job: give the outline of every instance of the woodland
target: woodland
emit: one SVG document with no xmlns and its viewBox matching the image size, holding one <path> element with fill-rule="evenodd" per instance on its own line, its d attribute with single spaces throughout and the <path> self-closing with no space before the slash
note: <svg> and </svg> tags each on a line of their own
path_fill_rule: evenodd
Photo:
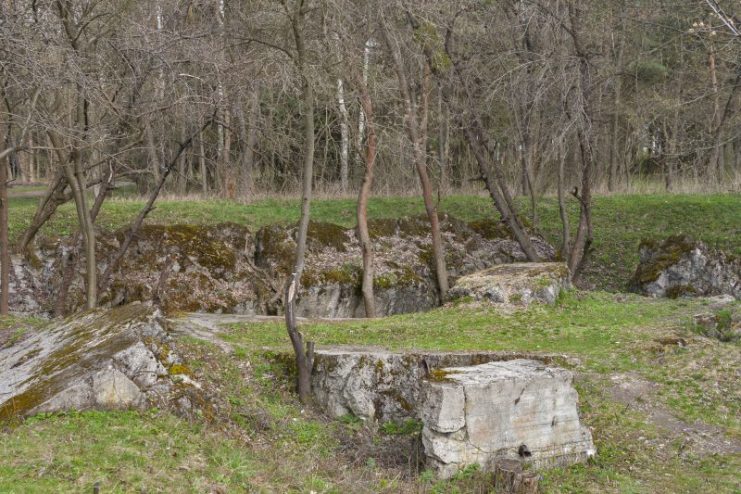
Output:
<svg viewBox="0 0 741 494">
<path fill-rule="evenodd" d="M 2 93 L 3 183 L 40 182 L 49 184 L 30 224 L 14 247 L 25 252 L 42 226 L 62 203 L 74 201 L 87 256 L 88 306 L 94 308 L 111 272 L 95 273 L 95 218 L 111 189 L 126 180 L 148 201 L 131 223 L 130 234 L 136 232 L 161 192 L 221 197 L 246 202 L 272 194 L 303 194 L 306 222 L 312 189 L 330 195 L 358 195 L 359 240 L 367 245 L 366 204 L 372 193 L 397 194 L 420 189 L 431 226 L 440 291 L 446 293 L 447 284 L 436 209 L 438 199 L 453 190 L 486 190 L 492 204 L 532 261 L 536 257 L 524 226 L 537 227 L 536 203 L 545 195 L 558 195 L 560 205 L 575 199 L 582 209 L 574 232 L 564 212 L 560 253 L 576 276 L 591 246 L 593 193 L 627 191 L 647 181 L 662 190 L 734 190 L 741 167 L 741 123 L 739 119 L 740 48 L 737 15 L 715 1 L 650 1 L 591 3 L 563 1 L 434 2 L 236 1 L 6 1 L 1 4 Z M 517 208 L 515 196 L 528 197 L 528 206 Z M 0 241 L 10 251 L 6 233 Z"/>
<path fill-rule="evenodd" d="M 193 315 L 181 309 L 165 315 L 187 334 L 174 346 L 188 364 L 155 354 L 167 367 L 164 378 L 203 383 L 216 405 L 182 417 L 161 410 L 63 413 L 19 420 L 1 432 L 0 488 L 87 488 L 98 478 L 124 493 L 139 485 L 165 492 L 177 481 L 197 492 L 255 491 L 338 492 L 489 492 L 491 479 L 474 468 L 440 481 L 411 463 L 420 424 L 368 424 L 350 416 L 331 422 L 311 408 L 315 345 L 383 345 L 395 350 L 560 352 L 557 361 L 576 373 L 582 418 L 594 435 L 598 457 L 579 467 L 551 470 L 539 477 L 544 492 L 735 492 L 738 487 L 738 299 L 652 298 L 625 293 L 639 257 L 637 246 L 656 246 L 669 235 L 694 234 L 732 277 L 738 275 L 741 172 L 741 7 L 732 0 L 366 0 L 0 0 L 0 352 L 45 331 L 41 317 L 120 311 L 112 301 L 138 273 L 121 273 L 146 249 L 170 248 L 184 259 L 196 249 L 218 245 L 218 252 L 199 252 L 190 258 L 223 257 L 249 283 L 268 272 L 248 246 L 280 231 L 290 248 L 265 281 L 275 313 Z M 452 224 L 468 234 L 483 223 L 497 234 L 481 250 L 507 244 L 527 263 L 563 262 L 565 291 L 541 308 L 471 308 L 449 296 L 461 274 L 454 265 Z M 300 319 L 300 303 L 321 256 L 349 259 L 352 243 L 352 296 L 362 301 L 362 320 Z M 396 293 L 375 270 L 387 272 L 395 251 L 379 252 L 379 225 L 392 224 L 406 245 L 423 244 L 414 268 L 425 272 L 417 289 L 433 303 L 423 311 L 383 312 L 377 292 Z M 53 266 L 62 293 L 53 311 L 10 315 L 23 287 L 18 265 L 41 280 Z M 156 290 L 179 270 L 163 252 L 155 252 L 144 285 L 157 285 L 136 300 L 157 304 Z M 342 232 L 334 251 L 316 247 L 320 228 Z M 186 332 L 214 315 L 205 342 Z M 199 297 L 196 274 L 179 288 L 190 298 Z M 142 480 L 138 457 L 148 456 L 156 472 Z M 230 280 L 214 262 L 207 282 Z M 710 310 L 711 331 L 697 322 L 697 313 Z M 67 291 L 82 301 L 65 314 Z M 197 232 L 176 246 L 179 231 Z M 98 441 L 111 458 L 96 453 Z"/>
</svg>

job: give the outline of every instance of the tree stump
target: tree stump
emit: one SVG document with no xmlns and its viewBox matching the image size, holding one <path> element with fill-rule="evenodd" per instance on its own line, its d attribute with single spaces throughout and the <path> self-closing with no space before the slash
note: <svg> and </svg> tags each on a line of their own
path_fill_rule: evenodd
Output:
<svg viewBox="0 0 741 494">
<path fill-rule="evenodd" d="M 506 459 L 498 461 L 495 466 L 494 473 L 494 487 L 496 492 L 506 494 L 536 494 L 538 490 L 539 475 L 535 472 L 529 471 L 523 471 L 523 464 L 520 460 Z"/>
</svg>

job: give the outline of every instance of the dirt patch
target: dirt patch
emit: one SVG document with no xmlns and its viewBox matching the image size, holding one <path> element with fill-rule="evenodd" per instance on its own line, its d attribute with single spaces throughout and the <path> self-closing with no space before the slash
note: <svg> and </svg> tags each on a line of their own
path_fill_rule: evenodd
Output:
<svg viewBox="0 0 741 494">
<path fill-rule="evenodd" d="M 727 436 L 722 428 L 700 422 L 688 423 L 678 418 L 666 407 L 661 404 L 656 396 L 661 385 L 642 378 L 635 374 L 628 373 L 612 375 L 610 379 L 611 383 L 609 394 L 616 401 L 644 414 L 648 423 L 663 431 L 665 435 L 661 440 L 667 442 L 680 441 L 683 449 L 701 456 L 716 454 L 736 454 L 741 453 L 741 441 Z"/>
</svg>

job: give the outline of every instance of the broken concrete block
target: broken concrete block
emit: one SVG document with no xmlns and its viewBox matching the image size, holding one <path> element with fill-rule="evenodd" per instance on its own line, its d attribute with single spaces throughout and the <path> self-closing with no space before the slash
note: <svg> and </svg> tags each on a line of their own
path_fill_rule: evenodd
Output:
<svg viewBox="0 0 741 494">
<path fill-rule="evenodd" d="M 532 302 L 552 304 L 556 301 L 560 292 L 570 288 L 570 272 L 565 263 L 547 262 L 545 263 L 522 263 L 504 264 L 496 266 L 461 277 L 450 291 L 450 297 L 455 298 L 471 297 L 478 301 L 486 301 L 497 304 L 505 304 L 526 305 Z"/>
<path fill-rule="evenodd" d="M 166 367 L 168 361 L 177 357 L 170 351 L 171 342 L 163 325 L 160 311 L 144 304 L 137 303 L 112 309 L 88 311 L 63 320 L 53 320 L 44 328 L 29 331 L 13 343 L 0 347 L 0 420 L 62 410 L 84 410 L 94 408 L 128 408 L 149 405 L 166 405 L 175 389 Z M 184 391 L 182 385 L 176 392 Z"/>
<path fill-rule="evenodd" d="M 484 471 L 492 471 L 497 460 L 508 458 L 525 460 L 536 468 L 568 465 L 585 459 L 594 454 L 595 450 L 589 430 L 580 423 L 577 410 L 577 394 L 572 385 L 572 374 L 567 370 L 551 367 L 535 360 L 518 359 L 506 361 L 496 361 L 474 366 L 442 369 L 437 372 L 435 380 L 428 381 L 420 414 L 423 420 L 422 440 L 428 464 L 443 478 L 448 478 L 464 467 L 477 463 Z M 456 388 L 465 400 L 463 406 L 454 398 Z M 451 433 L 452 426 L 462 423 L 462 427 Z"/>
</svg>

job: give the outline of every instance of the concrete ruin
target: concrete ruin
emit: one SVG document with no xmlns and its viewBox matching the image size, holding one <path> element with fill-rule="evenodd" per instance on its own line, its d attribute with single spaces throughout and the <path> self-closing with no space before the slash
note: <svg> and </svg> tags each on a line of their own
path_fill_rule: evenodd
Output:
<svg viewBox="0 0 741 494">
<path fill-rule="evenodd" d="M 188 369 L 173 351 L 159 311 L 145 304 L 136 303 L 110 310 L 88 311 L 67 319 L 54 321 L 37 330 L 31 329 L 0 348 L 0 419 L 11 419 L 46 412 L 70 410 L 137 408 L 175 403 L 184 413 L 190 411 L 192 392 L 197 392 L 197 384 L 190 379 Z"/>
<path fill-rule="evenodd" d="M 540 263 L 515 263 L 498 265 L 463 276 L 457 280 L 450 292 L 452 298 L 470 297 L 477 301 L 486 301 L 497 304 L 522 305 L 527 305 L 533 302 L 551 304 L 555 303 L 560 293 L 571 288 L 569 267 L 564 263 L 556 262 L 542 262 Z"/>
<path fill-rule="evenodd" d="M 217 225 L 144 225 L 134 238 L 127 254 L 112 275 L 109 289 L 101 295 L 100 306 L 115 307 L 138 301 L 156 301 L 166 313 L 189 312 L 274 315 L 282 313 L 282 288 L 294 262 L 296 226 L 267 225 L 254 232 L 242 225 L 226 223 Z M 379 219 L 368 221 L 374 252 L 374 286 L 377 316 L 429 310 L 439 304 L 428 222 L 425 216 L 395 219 Z M 296 307 L 297 315 L 305 317 L 361 317 L 365 315 L 361 291 L 362 261 L 360 246 L 354 229 L 327 223 L 311 222 L 309 227 L 306 263 Z M 79 310 L 85 306 L 85 283 L 79 267 L 84 265 L 84 252 L 75 236 L 62 238 L 40 238 L 26 255 L 14 256 L 10 279 L 10 307 L 13 312 L 34 315 L 67 315 Z M 467 223 L 441 214 L 441 226 L 451 284 L 459 277 L 499 264 L 526 261 L 526 256 L 501 224 L 491 219 Z M 126 229 L 115 232 L 101 232 L 97 237 L 98 262 L 104 267 L 109 263 L 124 241 Z M 534 235 L 531 239 L 541 259 L 553 259 L 555 250 L 541 238 Z"/>
<path fill-rule="evenodd" d="M 504 459 L 520 459 L 537 468 L 568 465 L 582 461 L 593 455 L 595 450 L 589 430 L 580 423 L 577 408 L 578 395 L 572 385 L 572 372 L 532 360 L 516 359 L 466 367 L 440 369 L 436 378 L 427 381 L 423 402 L 419 411 L 423 423 L 422 440 L 428 467 L 435 469 L 441 478 L 449 478 L 466 465 L 477 464 L 485 471 L 492 471 L 497 461 Z"/>
<path fill-rule="evenodd" d="M 374 350 L 333 349 L 318 351 L 312 379 L 316 402 L 332 417 L 350 414 L 365 420 L 381 421 L 419 419 L 422 423 L 422 443 L 428 467 L 437 471 L 440 477 L 447 478 L 468 465 L 477 464 L 484 470 L 491 470 L 500 459 L 520 459 L 538 468 L 570 464 L 584 460 L 595 453 L 590 432 L 580 423 L 577 409 L 578 395 L 572 385 L 572 372 L 554 366 L 551 357 L 499 352 L 418 352 L 402 353 Z"/>
<path fill-rule="evenodd" d="M 639 263 L 628 287 L 632 291 L 653 297 L 666 297 L 670 298 L 727 295 L 741 301 L 741 259 L 712 247 L 687 235 L 673 235 L 662 241 L 644 239 L 639 246 Z"/>
</svg>

